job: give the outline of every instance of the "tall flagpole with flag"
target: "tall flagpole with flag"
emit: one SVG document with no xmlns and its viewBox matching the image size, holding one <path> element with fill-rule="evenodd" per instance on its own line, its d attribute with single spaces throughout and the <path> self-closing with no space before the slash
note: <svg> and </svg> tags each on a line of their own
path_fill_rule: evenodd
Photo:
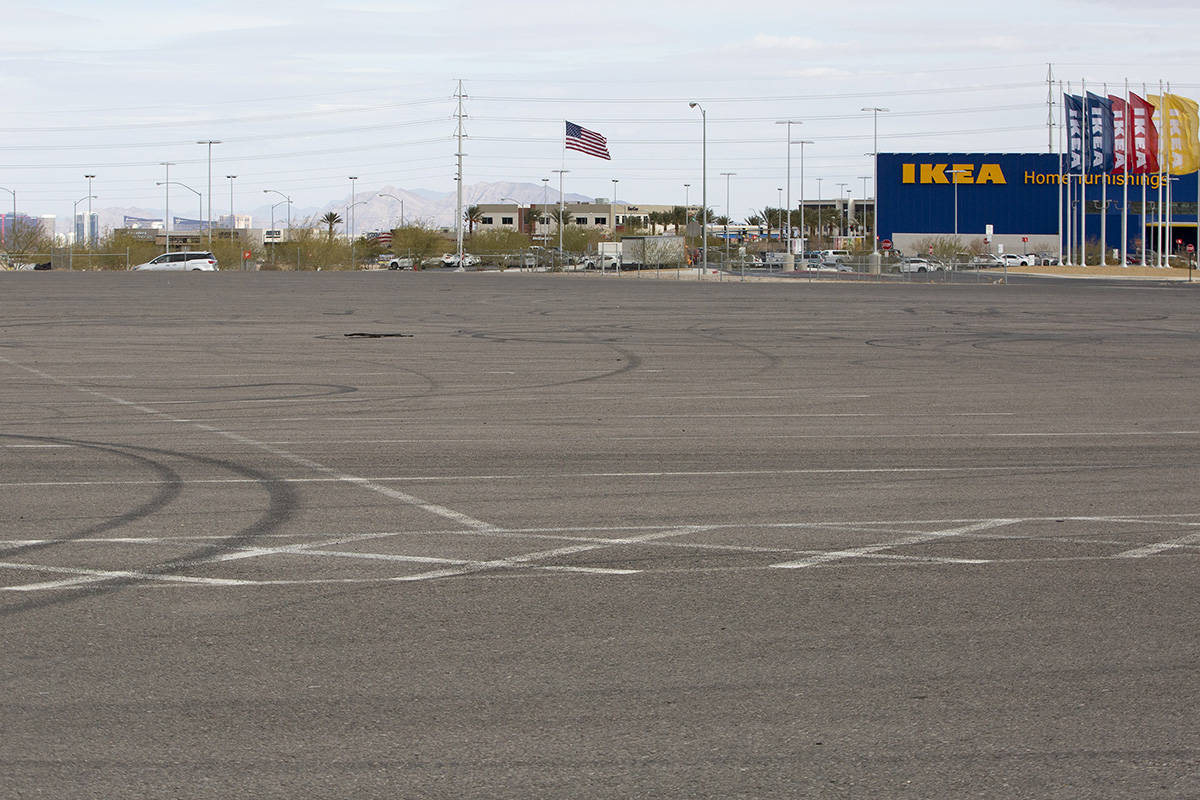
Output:
<svg viewBox="0 0 1200 800">
<path fill-rule="evenodd" d="M 1123 190 L 1121 240 L 1121 266 L 1125 268 L 1128 264 L 1128 187 L 1131 161 L 1130 156 L 1130 112 L 1128 82 L 1126 77 L 1122 102 L 1124 107 L 1122 123 L 1124 141 L 1123 166 Z"/>
<path fill-rule="evenodd" d="M 602 135 L 569 121 L 565 121 L 565 133 L 563 157 L 564 168 L 558 171 L 560 176 L 560 214 L 559 218 L 560 256 L 562 252 L 562 224 L 565 205 L 562 184 L 562 175 L 566 172 L 565 165 L 566 150 L 573 150 L 606 160 L 611 160 L 606 138 Z"/>
<path fill-rule="evenodd" d="M 1167 158 L 1164 158 L 1162 145 L 1165 115 L 1162 103 L 1163 83 L 1160 79 L 1159 86 L 1158 102 L 1156 108 L 1158 115 L 1159 146 L 1158 193 L 1157 212 L 1156 216 L 1157 264 L 1160 268 L 1164 266 L 1163 261 L 1164 239 L 1163 188 L 1164 165 L 1169 159 L 1169 138 L 1167 144 Z"/>
<path fill-rule="evenodd" d="M 1106 266 L 1107 256 L 1107 229 L 1108 203 L 1107 198 L 1108 170 L 1101 170 L 1102 193 L 1100 223 L 1100 266 Z M 1102 84 L 1103 97 L 1107 97 L 1107 85 L 1106 82 Z"/>
<path fill-rule="evenodd" d="M 1080 252 L 1080 264 L 1086 267 L 1087 263 L 1086 247 L 1087 239 L 1086 235 L 1088 162 L 1090 158 L 1090 118 L 1088 98 L 1086 87 L 1086 79 L 1081 79 L 1081 95 L 1083 107 L 1082 121 L 1081 122 L 1083 134 L 1081 169 L 1080 209 L 1081 215 L 1079 232 Z"/>
<path fill-rule="evenodd" d="M 1065 126 L 1065 103 L 1060 103 L 1060 121 L 1058 141 L 1059 145 L 1058 162 L 1058 236 L 1059 240 L 1058 259 L 1059 264 L 1065 264 L 1064 257 L 1064 218 L 1063 201 L 1064 197 L 1063 186 L 1063 141 Z M 1059 81 L 1059 94 L 1062 95 L 1062 82 Z"/>
</svg>

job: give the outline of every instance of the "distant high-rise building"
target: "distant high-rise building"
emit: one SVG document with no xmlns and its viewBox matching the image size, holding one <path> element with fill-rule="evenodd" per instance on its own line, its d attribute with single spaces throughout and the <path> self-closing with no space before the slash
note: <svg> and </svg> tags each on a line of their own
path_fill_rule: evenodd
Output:
<svg viewBox="0 0 1200 800">
<path fill-rule="evenodd" d="M 221 228 L 230 228 L 248 230 L 252 227 L 252 217 L 249 215 L 236 214 L 234 215 L 220 215 L 216 223 L 216 227 Z"/>
<path fill-rule="evenodd" d="M 99 232 L 98 215 L 95 211 L 90 214 L 75 214 L 75 224 L 74 241 L 80 244 L 87 242 L 88 245 L 93 245 L 97 243 L 99 238 Z"/>
<path fill-rule="evenodd" d="M 0 212 L 0 245 L 8 246 L 13 242 L 14 222 L 16 231 L 28 232 L 38 224 L 37 220 L 19 212 L 14 216 L 11 212 L 7 213 Z"/>
</svg>

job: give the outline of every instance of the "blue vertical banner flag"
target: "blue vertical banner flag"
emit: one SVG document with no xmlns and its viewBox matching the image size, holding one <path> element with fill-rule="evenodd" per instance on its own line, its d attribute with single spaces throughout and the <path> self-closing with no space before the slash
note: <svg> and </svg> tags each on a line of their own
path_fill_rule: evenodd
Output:
<svg viewBox="0 0 1200 800">
<path fill-rule="evenodd" d="M 1114 120 L 1112 103 L 1107 99 L 1089 92 L 1086 95 L 1085 107 L 1087 132 L 1088 173 L 1110 173 L 1114 166 Z"/>
<path fill-rule="evenodd" d="M 1064 94 L 1064 109 L 1066 113 L 1066 128 L 1068 144 L 1067 149 L 1067 173 L 1080 174 L 1083 168 L 1083 147 L 1084 139 L 1083 116 L 1083 103 L 1081 97 L 1068 94 Z"/>
</svg>

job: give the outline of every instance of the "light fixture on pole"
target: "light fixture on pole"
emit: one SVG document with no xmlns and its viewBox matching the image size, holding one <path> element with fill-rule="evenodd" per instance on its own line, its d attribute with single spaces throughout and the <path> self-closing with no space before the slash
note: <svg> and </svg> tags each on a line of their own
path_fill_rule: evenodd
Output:
<svg viewBox="0 0 1200 800">
<path fill-rule="evenodd" d="M 879 207 L 878 174 L 878 146 L 877 142 L 878 114 L 882 112 L 889 112 L 888 108 L 874 107 L 865 107 L 860 110 L 867 112 L 871 112 L 873 116 L 873 170 L 875 191 L 874 216 L 873 254 L 877 254 L 879 238 L 878 233 L 878 211 Z"/>
<path fill-rule="evenodd" d="M 951 181 L 953 185 L 953 197 L 954 207 L 953 211 L 955 248 L 958 249 L 959 224 L 959 214 L 958 193 L 959 175 L 971 174 L 969 170 L 947 170 L 947 174 L 951 176 Z"/>
<path fill-rule="evenodd" d="M 351 239 L 352 243 L 356 235 L 356 227 L 355 220 L 356 212 L 354 211 L 356 204 L 356 190 L 355 188 L 357 176 L 348 176 L 352 187 L 352 195 L 350 208 L 351 222 Z"/>
<path fill-rule="evenodd" d="M 378 196 L 385 197 L 397 200 L 400 204 L 400 226 L 401 228 L 405 227 L 404 199 L 389 193 L 379 193 Z"/>
<path fill-rule="evenodd" d="M 170 181 L 169 184 L 179 186 L 188 190 L 196 194 L 198 199 L 198 213 L 202 218 L 203 214 L 203 198 L 201 192 L 186 184 L 176 181 Z M 165 185 L 169 182 L 156 182 L 156 185 Z M 200 223 L 203 221 L 198 219 L 197 222 Z"/>
<path fill-rule="evenodd" d="M 615 233 L 615 210 L 617 191 L 617 185 L 620 179 L 611 179 L 613 186 L 613 194 L 610 205 L 610 218 L 611 228 Z"/>
<path fill-rule="evenodd" d="M 292 204 L 292 199 L 288 196 L 280 191 L 272 189 L 264 189 L 263 193 L 273 193 L 282 197 L 287 204 L 287 226 L 289 233 L 289 240 L 290 238 L 291 219 L 290 214 Z M 272 222 L 272 228 L 274 228 L 274 224 Z M 278 205 L 281 203 L 277 203 L 274 205 Z"/>
<path fill-rule="evenodd" d="M 816 180 L 818 187 L 818 194 L 817 205 L 818 221 L 817 226 L 818 232 L 821 232 L 823 228 L 822 224 L 824 219 L 822 204 L 823 200 L 822 186 L 823 178 L 818 176 L 815 180 Z"/>
<path fill-rule="evenodd" d="M 212 145 L 223 143 L 219 140 L 200 140 L 195 143 L 207 146 L 208 198 L 208 210 L 206 222 L 208 229 L 208 246 L 211 251 L 212 247 Z"/>
<path fill-rule="evenodd" d="M 706 149 L 707 145 L 706 122 L 706 110 L 698 103 L 693 101 L 688 104 L 691 109 L 699 109 L 702 115 L 702 249 L 702 264 L 704 272 L 707 272 L 708 264 L 707 209 L 707 160 Z"/>
<path fill-rule="evenodd" d="M 72 222 L 75 219 L 78 213 L 78 205 L 86 200 L 90 202 L 91 200 L 96 198 L 92 195 L 90 195 L 73 202 Z M 74 237 L 72 236 L 70 240 L 69 258 L 68 265 L 69 270 L 73 269 L 73 251 Z"/>
<path fill-rule="evenodd" d="M 808 250 L 806 238 L 805 215 L 805 145 L 813 144 L 813 140 L 797 140 L 791 143 L 800 145 L 800 179 L 801 183 L 800 190 L 800 221 L 799 232 L 801 247 L 801 254 L 803 259 L 804 251 Z M 789 228 L 790 230 L 790 209 L 789 207 L 788 218 Z"/>
<path fill-rule="evenodd" d="M 787 210 L 790 217 L 790 209 L 786 209 L 783 203 L 782 187 L 777 187 L 777 192 L 779 197 L 778 201 L 780 210 L 779 215 L 779 235 L 781 242 L 783 238 L 783 219 L 784 211 Z M 770 222 L 768 218 L 766 221 L 767 229 L 767 238 L 769 244 L 770 236 L 769 230 L 770 226 Z"/>
<path fill-rule="evenodd" d="M 863 183 L 862 201 L 865 205 L 868 196 L 867 181 L 871 180 L 871 176 L 858 176 Z M 866 219 L 863 220 L 864 226 L 864 234 L 865 236 Z M 874 239 L 878 239 L 877 233 L 873 232 Z"/>
<path fill-rule="evenodd" d="M 230 225 L 229 225 L 231 232 L 236 228 L 236 222 L 234 208 L 234 185 L 233 181 L 238 177 L 235 175 L 228 175 L 224 176 L 230 181 Z"/>
<path fill-rule="evenodd" d="M 838 184 L 839 188 L 839 233 L 844 240 L 847 236 L 848 218 L 848 204 L 846 188 L 849 184 L 844 182 Z"/>
<path fill-rule="evenodd" d="M 559 175 L 559 189 L 560 195 L 558 221 L 558 235 L 559 241 L 558 252 L 560 264 L 564 263 L 563 258 L 563 219 L 565 207 L 565 201 L 563 191 L 563 175 L 571 170 L 565 169 L 551 170 Z"/>
<path fill-rule="evenodd" d="M 164 186 L 164 201 L 165 205 L 164 212 L 165 252 L 170 252 L 170 232 L 171 222 L 169 210 L 169 168 L 174 162 L 160 162 L 165 169 L 165 176 L 163 184 Z"/>
<path fill-rule="evenodd" d="M 549 217 L 546 212 L 548 205 L 548 190 L 549 178 L 542 178 L 543 188 L 543 201 L 542 208 L 538 215 L 538 224 L 542 225 L 542 219 L 545 218 L 548 224 Z M 548 239 L 548 233 L 542 233 L 541 238 L 544 248 Z"/>
<path fill-rule="evenodd" d="M 89 247 L 93 244 L 96 238 L 95 232 L 92 227 L 92 205 L 89 198 L 88 207 L 88 212 L 84 227 L 85 237 L 87 243 Z M 88 194 L 90 198 L 93 194 L 93 180 L 96 174 L 87 174 L 84 176 L 88 181 Z"/>
<path fill-rule="evenodd" d="M 727 178 L 726 210 L 724 230 L 725 246 L 725 262 L 728 263 L 729 259 L 729 236 L 728 227 L 731 213 L 730 204 L 730 178 L 738 173 L 731 172 L 722 172 L 721 175 Z"/>
<path fill-rule="evenodd" d="M 803 124 L 802 121 L 789 120 L 777 120 L 775 124 L 786 125 L 787 150 L 786 171 L 787 202 L 786 207 L 788 209 L 787 216 L 788 229 L 787 240 L 787 248 L 786 252 L 790 254 L 792 252 L 791 239 L 791 212 L 790 208 L 791 198 L 790 194 L 791 184 L 790 170 L 791 158 L 791 126 Z"/>
<path fill-rule="evenodd" d="M 356 244 L 355 238 L 352 233 L 351 240 L 351 269 L 356 269 L 356 254 L 355 250 Z M 366 204 L 366 201 L 357 201 L 351 203 L 347 210 L 350 217 L 353 219 L 355 215 L 355 207 L 358 205 Z M 352 181 L 356 179 L 351 178 Z"/>
</svg>

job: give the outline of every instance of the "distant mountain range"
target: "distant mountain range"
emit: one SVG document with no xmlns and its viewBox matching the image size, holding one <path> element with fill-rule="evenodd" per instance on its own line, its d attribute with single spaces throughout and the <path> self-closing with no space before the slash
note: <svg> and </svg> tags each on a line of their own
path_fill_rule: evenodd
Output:
<svg viewBox="0 0 1200 800">
<path fill-rule="evenodd" d="M 365 203 L 354 208 L 354 225 L 357 233 L 379 230 L 388 230 L 400 224 L 401 203 L 387 194 L 403 199 L 405 222 L 417 221 L 438 227 L 454 225 L 457 199 L 455 191 L 439 192 L 423 189 L 410 190 L 388 185 L 378 188 L 359 188 L 354 199 Z M 472 184 L 464 187 L 463 200 L 464 207 L 475 204 L 508 202 L 502 198 L 510 198 L 524 204 L 558 201 L 558 191 L 552 188 L 544 189 L 542 184 L 502 182 Z M 293 207 L 291 211 L 292 224 L 297 227 L 310 219 L 314 227 L 323 227 L 318 220 L 329 211 L 339 213 L 349 225 L 348 209 L 352 198 L 348 195 L 319 207 Z M 123 208 L 95 208 L 101 230 L 122 227 L 126 216 L 160 219 L 163 209 L 133 207 Z M 268 228 L 271 222 L 271 204 L 264 204 L 249 210 L 256 228 Z M 199 212 L 191 198 L 183 198 L 180 207 L 171 202 L 172 216 L 194 218 Z M 278 207 L 275 212 L 275 227 L 283 227 L 287 216 L 286 207 Z M 587 202 L 595 198 L 566 192 L 566 202 Z M 215 220 L 227 212 L 227 207 L 214 203 L 213 215 Z M 237 209 L 240 214 L 248 213 L 245 209 Z"/>
</svg>

